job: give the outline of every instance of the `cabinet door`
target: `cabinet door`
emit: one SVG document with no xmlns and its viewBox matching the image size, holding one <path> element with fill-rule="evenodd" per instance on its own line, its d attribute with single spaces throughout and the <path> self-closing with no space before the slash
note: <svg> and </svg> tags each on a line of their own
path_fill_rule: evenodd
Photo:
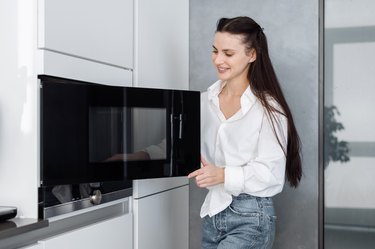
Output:
<svg viewBox="0 0 375 249">
<path fill-rule="evenodd" d="M 39 48 L 59 53 L 106 64 L 128 68 L 133 68 L 133 0 L 108 0 L 104 1 L 98 0 L 75 0 L 53 1 L 40 0 L 38 3 L 39 12 L 38 29 L 39 27 L 38 42 Z"/>
<path fill-rule="evenodd" d="M 101 222 L 85 227 L 75 230 L 41 241 L 39 242 L 44 245 L 44 249 L 101 249 L 105 248 L 116 249 L 132 249 L 133 244 L 132 239 L 133 235 L 132 230 L 132 215 L 128 214 L 122 216 Z"/>
<path fill-rule="evenodd" d="M 136 14 L 135 34 L 137 43 L 135 53 L 136 59 L 134 81 L 134 86 L 157 88 L 180 89 L 189 89 L 189 0 L 143 0 L 137 2 L 138 6 Z"/>
<path fill-rule="evenodd" d="M 134 245 L 134 249 L 148 249 L 152 248 L 175 249 L 187 249 L 189 232 L 188 227 L 188 209 L 189 205 L 188 200 L 189 191 L 188 184 L 184 186 L 180 187 L 143 198 L 134 200 L 134 221 L 135 219 L 134 228 L 135 238 Z"/>
</svg>

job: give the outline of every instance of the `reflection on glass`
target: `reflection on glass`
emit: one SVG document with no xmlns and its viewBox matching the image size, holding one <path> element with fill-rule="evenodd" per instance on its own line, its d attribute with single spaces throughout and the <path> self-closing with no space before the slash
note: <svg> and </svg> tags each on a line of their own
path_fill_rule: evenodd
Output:
<svg viewBox="0 0 375 249">
<path fill-rule="evenodd" d="M 324 60 L 325 70 L 324 129 L 324 177 L 324 203 L 325 207 L 324 236 L 324 249 L 360 249 L 375 248 L 375 129 L 375 113 L 373 109 L 375 105 L 375 86 L 374 82 L 375 76 L 374 64 L 375 46 L 375 2 L 370 0 L 355 1 L 347 0 L 325 0 L 325 45 Z"/>
<path fill-rule="evenodd" d="M 121 161 L 163 160 L 167 158 L 166 141 L 166 109 L 161 108 L 117 107 L 89 107 L 89 141 L 89 163 L 95 163 Z M 71 202 L 72 201 L 89 197 L 94 190 L 101 189 L 101 183 L 84 183 L 86 184 L 66 185 L 57 185 L 53 187 L 51 192 L 56 199 L 61 203 Z M 150 124 L 147 130 L 140 128 L 145 127 L 144 123 Z"/>
<path fill-rule="evenodd" d="M 144 108 L 134 107 L 130 108 L 124 107 L 90 107 L 89 112 L 89 159 L 90 163 L 110 161 L 129 161 L 153 159 L 158 160 L 167 158 L 165 138 L 166 136 L 166 110 L 162 108 Z M 147 125 L 147 129 L 142 128 L 146 124 L 153 124 Z"/>
<path fill-rule="evenodd" d="M 325 134 L 324 139 L 325 147 L 324 154 L 324 169 L 328 166 L 330 162 L 346 162 L 350 160 L 349 156 L 349 152 L 348 143 L 345 141 L 338 139 L 338 132 L 344 130 L 344 126 L 341 122 L 337 121 L 337 116 L 340 114 L 336 106 L 328 106 L 330 107 L 325 106 L 324 109 L 324 128 Z"/>
<path fill-rule="evenodd" d="M 58 203 L 64 203 L 73 201 L 79 199 L 88 198 L 90 195 L 92 191 L 90 184 L 80 184 L 78 185 L 57 185 L 53 187 L 51 193 L 52 191 L 53 196 L 60 202 Z"/>
</svg>

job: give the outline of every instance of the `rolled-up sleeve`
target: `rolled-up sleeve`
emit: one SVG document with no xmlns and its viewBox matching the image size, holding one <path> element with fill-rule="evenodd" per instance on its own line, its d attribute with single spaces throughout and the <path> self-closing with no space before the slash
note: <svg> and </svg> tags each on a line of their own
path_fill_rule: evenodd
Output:
<svg viewBox="0 0 375 249">
<path fill-rule="evenodd" d="M 155 145 L 151 145 L 144 149 L 143 151 L 147 153 L 151 157 L 149 158 L 153 160 L 160 159 L 165 159 L 166 157 L 166 139 L 163 139 L 159 144 Z"/>
</svg>

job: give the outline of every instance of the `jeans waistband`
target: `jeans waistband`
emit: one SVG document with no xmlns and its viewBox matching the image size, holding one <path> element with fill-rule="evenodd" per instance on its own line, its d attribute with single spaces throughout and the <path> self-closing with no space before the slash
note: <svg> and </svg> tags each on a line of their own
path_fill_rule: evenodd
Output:
<svg viewBox="0 0 375 249">
<path fill-rule="evenodd" d="M 272 197 L 259 197 L 251 195 L 244 193 L 242 193 L 237 196 L 232 196 L 233 200 L 245 200 L 245 199 L 249 200 L 253 199 L 257 200 L 257 202 L 265 204 L 273 205 L 273 202 Z"/>
</svg>

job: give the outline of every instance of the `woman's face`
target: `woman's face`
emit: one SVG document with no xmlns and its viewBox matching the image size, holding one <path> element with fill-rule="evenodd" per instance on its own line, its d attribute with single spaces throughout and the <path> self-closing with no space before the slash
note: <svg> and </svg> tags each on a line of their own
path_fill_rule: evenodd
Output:
<svg viewBox="0 0 375 249">
<path fill-rule="evenodd" d="M 225 81 L 238 80 L 247 81 L 247 75 L 249 68 L 250 63 L 256 59 L 255 50 L 247 51 L 245 44 L 242 43 L 242 35 L 236 35 L 225 32 L 216 32 L 214 37 L 212 57 L 212 61 L 215 66 L 216 67 L 219 79 Z"/>
</svg>

